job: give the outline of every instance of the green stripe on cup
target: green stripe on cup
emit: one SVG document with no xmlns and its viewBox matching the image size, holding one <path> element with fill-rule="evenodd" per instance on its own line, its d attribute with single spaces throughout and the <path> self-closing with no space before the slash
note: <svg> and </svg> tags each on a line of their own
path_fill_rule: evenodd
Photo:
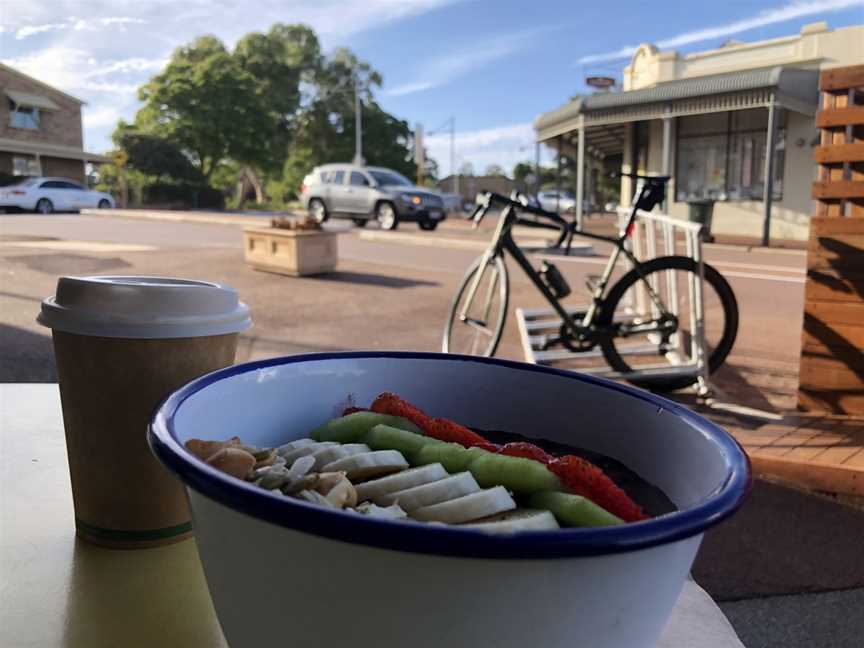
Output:
<svg viewBox="0 0 864 648">
<path fill-rule="evenodd" d="M 107 540 L 126 542 L 139 542 L 152 541 L 170 538 L 192 531 L 192 521 L 175 526 L 156 529 L 141 530 L 135 531 L 107 529 L 91 525 L 75 517 L 76 527 L 83 532 L 95 537 Z"/>
</svg>

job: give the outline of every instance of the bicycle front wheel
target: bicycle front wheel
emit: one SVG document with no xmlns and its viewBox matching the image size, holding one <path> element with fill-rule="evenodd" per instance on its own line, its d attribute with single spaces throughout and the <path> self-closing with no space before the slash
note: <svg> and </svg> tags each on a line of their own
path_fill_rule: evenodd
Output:
<svg viewBox="0 0 864 648">
<path fill-rule="evenodd" d="M 484 263 L 484 256 L 475 261 L 466 274 L 449 311 L 443 338 L 442 351 L 446 353 L 455 353 L 490 357 L 494 355 L 500 341 L 506 319 L 509 297 L 509 279 L 505 263 L 501 257 L 497 256 Z M 476 287 L 472 297 L 471 292 L 476 280 Z"/>
<path fill-rule="evenodd" d="M 611 289 L 601 308 L 598 320 L 599 325 L 624 334 L 603 340 L 601 347 L 605 359 L 614 370 L 624 373 L 636 372 L 658 366 L 695 365 L 697 326 L 694 298 L 699 266 L 690 257 L 668 256 L 650 260 L 641 266 L 641 274 L 634 269 L 625 274 Z M 739 316 L 737 302 L 729 284 L 716 269 L 704 263 L 702 299 L 704 348 L 709 372 L 714 372 L 725 360 L 732 348 L 737 334 Z M 692 375 L 670 376 L 636 376 L 627 379 L 632 383 L 645 388 L 666 391 L 684 388 L 697 381 Z M 652 326 L 663 318 L 662 310 L 650 297 L 646 284 L 650 285 L 666 312 L 674 316 L 676 324 L 671 331 L 651 331 Z"/>
</svg>

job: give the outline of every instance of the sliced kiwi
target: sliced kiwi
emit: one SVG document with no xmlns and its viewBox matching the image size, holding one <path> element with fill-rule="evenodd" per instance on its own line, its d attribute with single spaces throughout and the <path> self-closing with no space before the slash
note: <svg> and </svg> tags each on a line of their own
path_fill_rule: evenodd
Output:
<svg viewBox="0 0 864 648">
<path fill-rule="evenodd" d="M 553 491 L 561 489 L 561 484 L 557 476 L 541 463 L 530 459 L 497 454 L 487 452 L 473 459 L 467 468 L 474 476 L 482 487 L 486 488 L 498 485 L 502 485 L 518 495 L 528 495 L 539 492 L 548 491 Z"/>
<path fill-rule="evenodd" d="M 549 510 L 562 526 L 575 527 L 591 527 L 621 525 L 625 522 L 584 497 L 572 494 L 560 492 L 538 492 L 528 497 L 528 502 L 531 507 Z"/>
<path fill-rule="evenodd" d="M 431 443 L 440 444 L 441 442 L 433 438 L 387 425 L 380 424 L 373 427 L 363 438 L 363 442 L 375 450 L 392 449 L 400 452 L 408 459 L 423 447 Z"/>
<path fill-rule="evenodd" d="M 365 411 L 361 411 L 344 416 L 332 419 L 312 431 L 310 436 L 317 441 L 333 441 L 341 443 L 358 443 L 375 425 L 385 425 L 417 434 L 422 434 L 421 430 L 411 422 L 401 417 Z"/>
<path fill-rule="evenodd" d="M 471 462 L 483 454 L 489 454 L 488 452 L 479 448 L 471 448 L 467 449 L 457 443 L 448 443 L 441 442 L 427 444 L 420 448 L 410 459 L 416 465 L 423 465 L 433 463 L 441 463 L 450 474 L 464 471 Z"/>
</svg>

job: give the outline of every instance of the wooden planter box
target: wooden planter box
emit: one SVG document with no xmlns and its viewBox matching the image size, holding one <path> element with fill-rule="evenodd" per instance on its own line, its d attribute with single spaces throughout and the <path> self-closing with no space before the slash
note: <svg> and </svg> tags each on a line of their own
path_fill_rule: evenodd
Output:
<svg viewBox="0 0 864 648">
<path fill-rule="evenodd" d="M 336 267 L 338 258 L 337 233 L 325 231 L 310 231 L 269 228 L 246 228 L 244 232 L 244 243 L 245 259 L 254 269 L 293 276 L 304 276 L 332 272 Z"/>
</svg>

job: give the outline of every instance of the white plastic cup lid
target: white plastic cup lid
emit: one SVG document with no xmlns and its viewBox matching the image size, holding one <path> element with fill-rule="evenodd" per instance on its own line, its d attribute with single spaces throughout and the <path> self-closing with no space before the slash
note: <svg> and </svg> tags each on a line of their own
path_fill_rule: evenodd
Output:
<svg viewBox="0 0 864 648">
<path fill-rule="evenodd" d="M 46 327 L 65 332 L 89 336 L 151 339 L 197 337 L 235 333 L 248 329 L 252 323 L 248 306 L 239 300 L 236 290 L 230 286 L 202 281 L 160 277 L 136 276 L 90 276 L 86 277 L 61 277 L 58 281 L 56 295 L 44 299 L 37 321 Z"/>
</svg>

